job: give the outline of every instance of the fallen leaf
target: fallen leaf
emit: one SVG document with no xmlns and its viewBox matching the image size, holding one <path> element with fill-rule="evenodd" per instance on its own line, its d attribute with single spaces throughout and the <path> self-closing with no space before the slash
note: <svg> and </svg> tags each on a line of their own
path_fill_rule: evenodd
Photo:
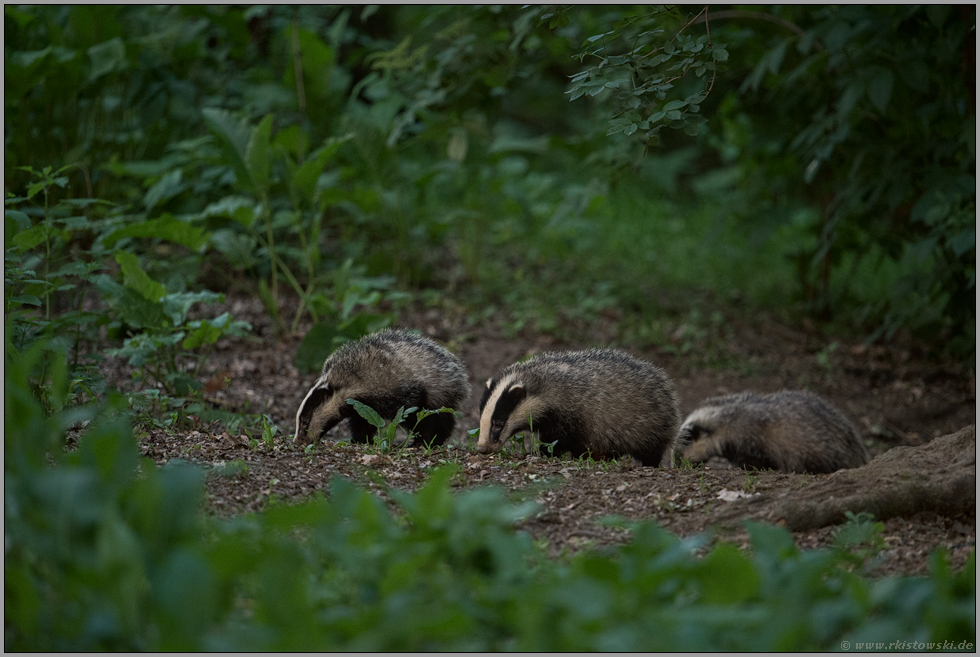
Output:
<svg viewBox="0 0 980 657">
<path fill-rule="evenodd" d="M 742 491 L 730 491 L 726 489 L 723 489 L 717 493 L 717 498 L 726 501 L 734 501 L 735 499 L 752 497 L 759 494 L 755 493 L 750 494 Z"/>
</svg>

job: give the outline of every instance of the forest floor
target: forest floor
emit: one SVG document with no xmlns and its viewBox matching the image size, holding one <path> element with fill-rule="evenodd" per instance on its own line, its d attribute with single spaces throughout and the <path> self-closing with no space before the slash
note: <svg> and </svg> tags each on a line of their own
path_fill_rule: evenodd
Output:
<svg viewBox="0 0 980 657">
<path fill-rule="evenodd" d="M 389 487 L 414 491 L 426 478 L 428 470 L 450 462 L 460 466 L 453 485 L 459 488 L 492 484 L 507 488 L 515 500 L 534 500 L 540 509 L 520 525 L 554 555 L 627 541 L 629 531 L 601 521 L 611 516 L 633 520 L 651 519 L 682 537 L 710 530 L 712 537 L 745 547 L 749 541 L 740 517 L 762 517 L 749 509 L 770 502 L 831 500 L 844 494 L 847 471 L 823 475 L 747 471 L 723 467 L 647 468 L 634 462 L 561 459 L 506 451 L 491 456 L 477 454 L 465 431 L 478 426 L 479 391 L 492 374 L 524 356 L 544 351 L 614 343 L 616 316 L 579 329 L 588 339 L 565 342 L 524 329 L 511 336 L 493 325 L 469 327 L 461 313 L 420 307 L 401 314 L 399 326 L 417 329 L 454 350 L 469 367 L 473 389 L 453 444 L 431 450 L 407 448 L 384 452 L 371 445 L 350 445 L 342 427 L 309 452 L 291 444 L 295 411 L 317 375 L 301 375 L 292 364 L 302 335 L 275 340 L 271 323 L 255 299 L 229 297 L 224 308 L 209 307 L 208 313 L 230 310 L 235 318 L 251 321 L 258 340 L 221 340 L 206 364 L 205 398 L 217 407 L 242 413 L 267 413 L 280 430 L 268 445 L 261 437 L 229 434 L 219 425 L 197 425 L 180 431 L 151 428 L 139 433 L 143 454 L 162 464 L 175 457 L 214 467 L 207 479 L 207 510 L 213 514 L 228 516 L 301 500 L 327 490 L 331 477 L 346 476 L 386 498 Z M 831 400 L 856 423 L 872 457 L 899 447 L 924 447 L 934 439 L 976 423 L 975 374 L 960 363 L 931 360 L 907 347 L 839 343 L 835 349 L 805 325 L 794 329 L 765 316 L 748 320 L 726 317 L 723 335 L 675 348 L 630 351 L 664 368 L 676 383 L 684 416 L 706 397 L 745 390 L 764 392 L 805 387 Z M 975 493 L 954 511 L 914 510 L 884 519 L 883 542 L 868 569 L 875 575 L 926 574 L 931 553 L 942 547 L 958 570 L 976 546 Z M 832 545 L 841 525 L 827 525 L 793 532 L 800 549 Z M 969 434 L 958 472 L 975 488 L 975 439 Z M 923 460 L 914 477 L 924 480 L 944 476 L 946 454 Z M 680 324 L 675 333 L 678 343 L 691 332 Z M 121 382 L 128 374 L 122 367 L 109 377 Z M 868 487 L 876 486 L 874 472 L 868 471 Z M 863 481 L 863 473 L 847 481 Z"/>
</svg>

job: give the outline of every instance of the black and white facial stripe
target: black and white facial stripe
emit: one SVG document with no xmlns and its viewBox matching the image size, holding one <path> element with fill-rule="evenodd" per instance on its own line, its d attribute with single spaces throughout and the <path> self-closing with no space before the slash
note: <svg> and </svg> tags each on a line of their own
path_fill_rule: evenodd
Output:
<svg viewBox="0 0 980 657">
<path fill-rule="evenodd" d="M 499 381 L 488 380 L 480 406 L 481 418 L 479 439 L 477 449 L 482 453 L 497 451 L 508 438 L 517 433 L 530 430 L 530 423 L 533 419 L 534 404 L 528 402 L 526 389 L 516 376 L 509 374 Z"/>
</svg>

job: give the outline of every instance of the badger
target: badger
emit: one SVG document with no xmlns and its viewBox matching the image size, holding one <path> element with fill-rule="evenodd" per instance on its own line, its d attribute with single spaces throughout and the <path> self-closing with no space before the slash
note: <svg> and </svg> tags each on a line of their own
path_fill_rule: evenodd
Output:
<svg viewBox="0 0 980 657">
<path fill-rule="evenodd" d="M 400 408 L 436 409 L 447 407 L 458 411 L 471 392 L 466 368 L 457 357 L 435 342 L 402 329 L 385 329 L 341 346 L 326 359 L 320 377 L 305 396 L 297 411 L 294 444 L 307 444 L 316 442 L 341 421 L 347 420 L 353 443 L 366 443 L 375 430 L 346 400 L 354 399 L 372 408 L 386 421 L 392 420 Z M 427 444 L 441 445 L 452 434 L 456 420 L 455 413 L 437 413 L 429 416 L 413 427 L 414 414 L 410 415 L 406 427 L 416 432 L 418 439 Z"/>
<path fill-rule="evenodd" d="M 497 452 L 512 435 L 525 431 L 526 449 L 533 429 L 544 446 L 554 443 L 552 454 L 559 455 L 569 451 L 574 457 L 589 455 L 597 459 L 631 455 L 647 466 L 657 466 L 674 439 L 680 420 L 679 405 L 674 385 L 662 369 L 619 350 L 589 349 L 591 350 L 547 353 L 511 365 L 487 381 L 480 404 L 480 428 L 477 450 L 481 453 Z"/>
<path fill-rule="evenodd" d="M 691 463 L 702 463 L 714 457 L 719 457 L 740 468 L 770 469 L 788 472 L 830 473 L 843 468 L 859 467 L 867 462 L 869 457 L 853 424 L 836 408 L 818 395 L 804 391 L 785 390 L 768 394 L 745 392 L 708 398 L 687 417 L 681 427 L 675 450 Z"/>
</svg>

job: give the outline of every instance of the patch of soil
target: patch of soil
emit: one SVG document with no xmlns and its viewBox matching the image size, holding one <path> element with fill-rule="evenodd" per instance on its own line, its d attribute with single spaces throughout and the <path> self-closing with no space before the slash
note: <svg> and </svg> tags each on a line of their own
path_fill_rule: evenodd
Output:
<svg viewBox="0 0 980 657">
<path fill-rule="evenodd" d="M 684 345 L 631 345 L 630 351 L 663 367 L 675 381 L 685 416 L 705 397 L 744 390 L 770 392 L 785 388 L 807 388 L 829 399 L 856 423 L 874 460 L 863 468 L 823 475 L 752 472 L 710 465 L 693 469 L 645 468 L 631 461 L 592 462 L 509 453 L 481 456 L 470 447 L 465 430 L 478 426 L 478 404 L 483 383 L 495 372 L 524 356 L 544 351 L 616 344 L 618 337 L 614 320 L 590 327 L 588 339 L 564 342 L 547 335 L 524 332 L 510 338 L 493 325 L 472 328 L 462 316 L 419 307 L 402 314 L 401 326 L 417 328 L 457 352 L 469 368 L 474 391 L 465 408 L 455 444 L 429 451 L 412 447 L 381 454 L 373 447 L 326 440 L 307 452 L 291 444 L 295 411 L 317 374 L 301 375 L 292 363 L 301 338 L 276 339 L 270 322 L 255 299 L 231 298 L 222 309 L 209 308 L 208 313 L 227 311 L 253 323 L 258 340 L 221 340 L 204 368 L 205 398 L 217 409 L 268 414 L 281 430 L 271 443 L 202 426 L 176 433 L 154 430 L 141 437 L 142 451 L 160 465 L 177 456 L 213 467 L 207 481 L 208 510 L 223 517 L 327 493 L 330 478 L 337 475 L 350 478 L 386 497 L 388 487 L 413 490 L 425 480 L 430 469 L 451 462 L 461 469 L 453 481 L 457 488 L 490 484 L 505 486 L 516 498 L 536 500 L 541 509 L 521 527 L 546 544 L 551 555 L 627 540 L 629 531 L 599 522 L 610 515 L 632 520 L 653 519 L 682 537 L 710 530 L 717 538 L 748 546 L 742 519 L 753 519 L 788 525 L 801 549 L 832 545 L 845 511 L 874 511 L 884 525 L 885 546 L 873 564 L 875 574 L 920 574 L 928 571 L 928 554 L 943 547 L 957 569 L 976 548 L 975 439 L 971 430 L 948 442 L 931 440 L 976 423 L 974 374 L 955 363 L 930 361 L 906 348 L 841 344 L 833 348 L 809 330 L 788 328 L 767 317 L 750 322 L 731 318 L 722 339 L 710 338 L 684 353 Z M 129 375 L 121 366 L 109 379 L 122 382 Z M 340 427 L 329 436 L 335 441 L 347 437 Z"/>
</svg>

